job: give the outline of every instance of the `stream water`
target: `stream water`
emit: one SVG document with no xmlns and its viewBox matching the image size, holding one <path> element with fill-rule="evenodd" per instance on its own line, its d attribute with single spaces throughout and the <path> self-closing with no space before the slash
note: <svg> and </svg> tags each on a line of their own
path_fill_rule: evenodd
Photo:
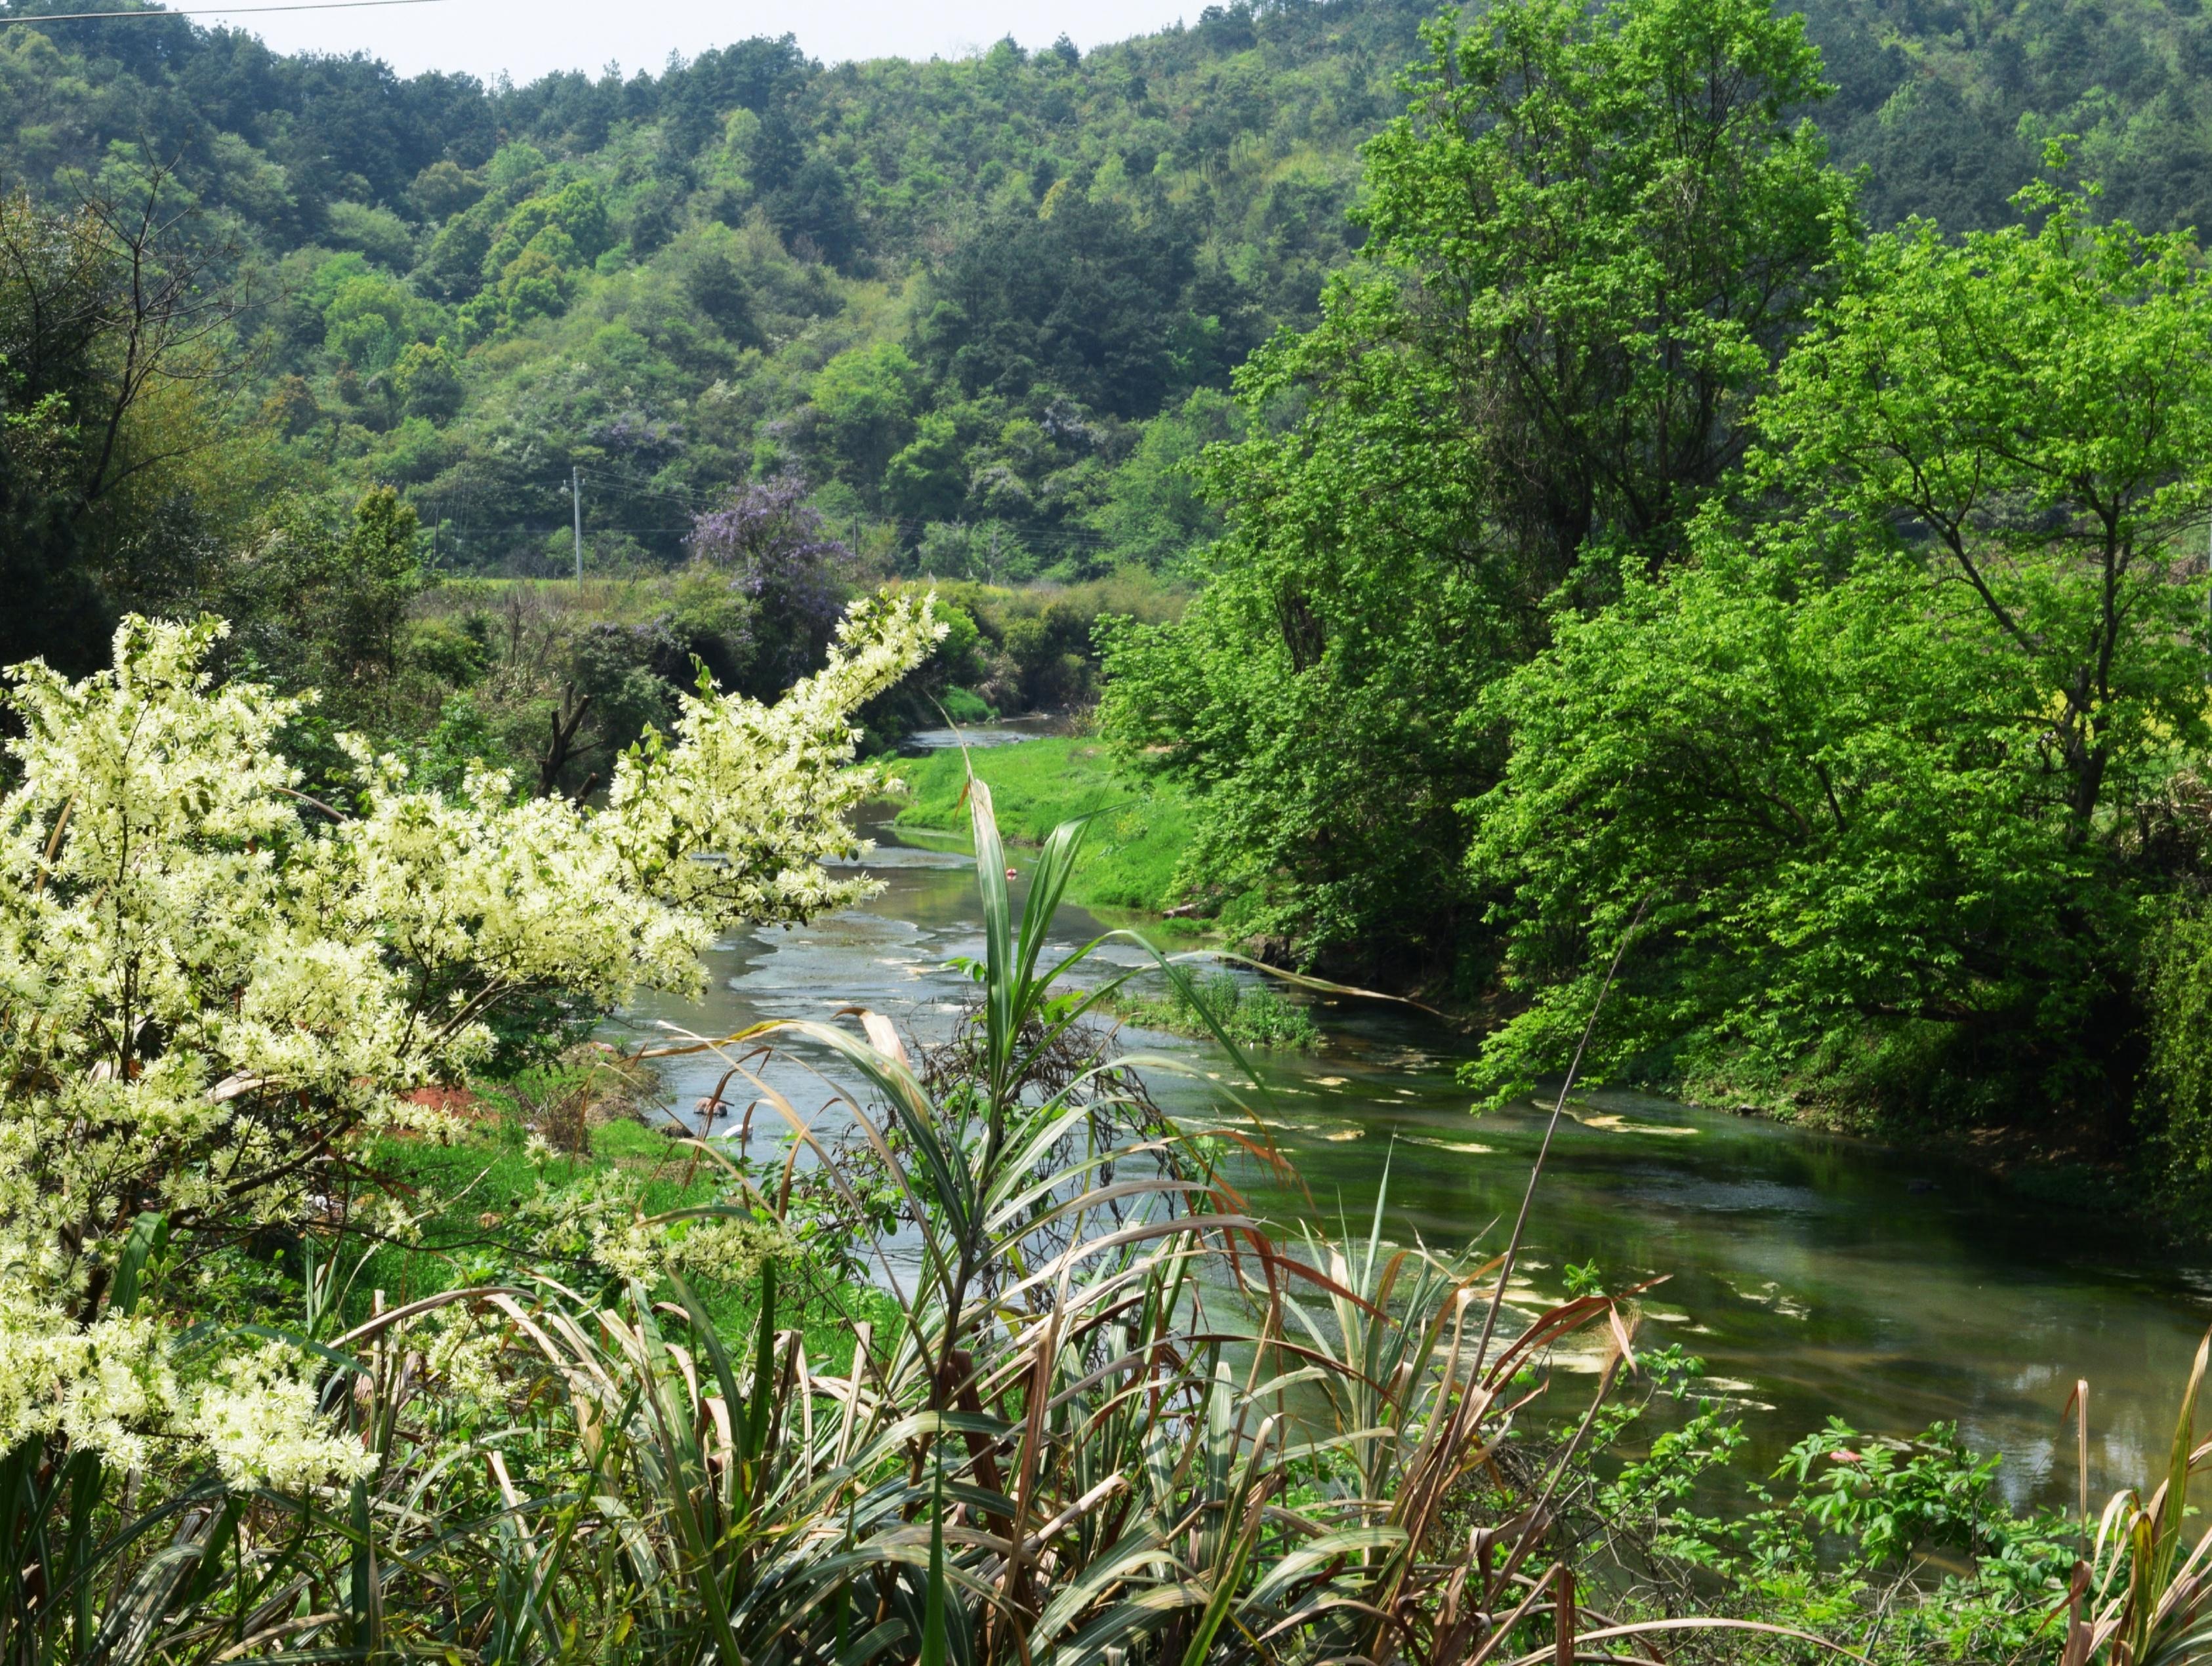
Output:
<svg viewBox="0 0 2212 1666">
<path fill-rule="evenodd" d="M 1907 1435 L 1937 1420 L 1956 1420 L 1971 1448 L 2003 1452 L 2002 1485 L 2015 1502 L 2066 1504 L 2075 1496 L 2074 1437 L 2060 1414 L 2076 1377 L 2091 1379 L 2092 1495 L 2149 1477 L 2166 1446 L 2191 1353 L 2212 1319 L 2212 1268 L 2130 1256 L 2094 1222 L 2052 1214 L 1931 1160 L 1634 1095 L 1603 1092 L 1570 1107 L 1534 1205 L 1525 1264 L 1536 1294 L 1558 1294 L 1565 1265 L 1596 1262 L 1610 1286 L 1663 1275 L 1644 1302 L 1645 1343 L 1681 1342 L 1744 1409 L 1753 1457 L 1768 1459 L 1832 1414 L 1870 1432 Z M 1504 1243 L 1546 1118 L 1529 1104 L 1475 1118 L 1452 1073 L 1468 1043 L 1439 1024 L 1348 1001 L 1316 1007 L 1327 1042 L 1319 1053 L 1255 1055 L 1277 1104 L 1275 1139 L 1302 1175 L 1305 1192 L 1271 1182 L 1255 1164 L 1235 1177 L 1271 1220 L 1364 1228 L 1380 1192 L 1388 1235 L 1442 1247 Z M 983 952 L 971 865 L 963 856 L 904 845 L 884 823 L 868 867 L 886 886 L 872 902 L 796 929 L 765 929 L 715 948 L 704 1002 L 658 1001 L 629 1016 L 715 1037 L 769 1017 L 821 1018 L 854 1004 L 885 1012 L 916 1040 L 942 1038 L 971 986 L 945 962 Z M 796 1059 L 770 1067 L 770 1079 L 805 1113 L 826 1106 L 831 1092 Z M 722 1067 L 710 1057 L 672 1061 L 668 1077 L 679 1111 L 711 1090 Z M 1127 1043 L 1174 1052 L 1221 1080 L 1234 1064 L 1209 1045 L 1125 1031 Z M 1154 1090 L 1170 1110 L 1198 1111 L 1208 1084 L 1161 1078 Z M 1054 921 L 1054 936 L 1070 948 L 1106 928 L 1072 907 Z"/>
</svg>

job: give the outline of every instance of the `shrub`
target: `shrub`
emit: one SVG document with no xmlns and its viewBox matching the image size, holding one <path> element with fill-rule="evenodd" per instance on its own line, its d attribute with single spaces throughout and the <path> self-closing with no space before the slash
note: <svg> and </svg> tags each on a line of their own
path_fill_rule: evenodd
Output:
<svg viewBox="0 0 2212 1666">
<path fill-rule="evenodd" d="M 603 1007 L 641 985 L 694 986 L 699 947 L 732 923 L 803 918 L 865 889 L 817 866 L 855 848 L 846 817 L 875 777 L 841 769 L 852 754 L 848 712 L 920 659 L 933 629 L 927 605 L 879 602 L 848 619 L 830 666 L 771 710 L 736 696 L 690 698 L 674 733 L 626 755 L 600 812 L 548 798 L 518 803 L 505 776 L 474 769 L 450 793 L 411 785 L 402 763 L 349 742 L 356 788 L 345 809 L 305 795 L 276 737 L 306 703 L 246 683 L 216 688 L 204 664 L 222 627 L 126 621 L 114 638 L 115 670 L 73 683 L 35 662 L 15 668 L 13 781 L 0 810 L 0 1451 L 32 1490 L 145 1466 L 157 1444 L 173 1462 L 211 1456 L 232 1489 L 362 1474 L 361 1452 L 300 1410 L 314 1374 L 297 1352 L 184 1330 L 182 1315 L 142 1300 L 137 1277 L 172 1236 L 219 1243 L 361 1213 L 369 1231 L 404 1231 L 404 1202 L 360 1192 L 366 1144 L 396 1128 L 436 1137 L 442 1117 L 408 1095 L 487 1057 L 501 1006 L 533 999 Z M 270 1464 L 253 1468 L 245 1420 L 257 1405 L 268 1410 Z"/>
<path fill-rule="evenodd" d="M 1321 1033 L 1310 1015 L 1272 988 L 1223 970 L 1188 982 L 1171 981 L 1161 994 L 1118 1000 L 1115 1008 L 1132 1024 L 1182 1035 L 1205 1037 L 1219 1031 L 1238 1045 L 1311 1050 L 1321 1044 Z"/>
</svg>

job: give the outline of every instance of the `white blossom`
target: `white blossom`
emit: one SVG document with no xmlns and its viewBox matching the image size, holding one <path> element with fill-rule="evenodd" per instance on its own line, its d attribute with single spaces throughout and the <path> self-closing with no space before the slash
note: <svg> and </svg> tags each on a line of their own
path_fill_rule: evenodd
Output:
<svg viewBox="0 0 2212 1666">
<path fill-rule="evenodd" d="M 522 1205 L 522 1214 L 534 1223 L 539 1248 L 549 1254 L 580 1257 L 620 1279 L 649 1280 L 664 1271 L 708 1274 L 741 1282 L 755 1278 L 765 1262 L 787 1260 L 798 1252 L 795 1242 L 779 1224 L 736 1215 L 688 1216 L 665 1221 L 645 1215 L 641 1189 L 634 1176 L 617 1170 L 594 1173 L 556 1188 L 541 1180 L 537 1193 Z"/>
<path fill-rule="evenodd" d="M 177 1228 L 307 1222 L 325 1210 L 333 1170 L 380 1130 L 444 1131 L 442 1114 L 406 1100 L 410 1089 L 457 1078 L 489 1044 L 484 1018 L 503 998 L 554 990 L 614 1004 L 641 987 L 696 988 L 701 947 L 735 922 L 795 920 L 860 895 L 865 882 L 825 875 L 819 863 L 860 850 L 845 817 L 880 776 L 854 767 L 851 711 L 915 665 L 941 632 L 927 602 L 864 602 L 842 625 L 828 666 L 773 706 L 706 691 L 687 699 L 673 739 L 652 739 L 623 758 L 601 812 L 551 798 L 518 802 L 506 777 L 479 772 L 450 794 L 416 787 L 399 763 L 352 745 L 366 781 L 357 812 L 340 821 L 300 799 L 301 775 L 277 751 L 278 731 L 304 704 L 250 684 L 216 684 L 204 664 L 222 625 L 127 619 L 115 635 L 113 671 L 72 682 L 36 661 L 14 668 L 8 793 L 0 799 L 0 1452 L 40 1433 L 137 1465 L 161 1437 L 213 1458 L 233 1484 L 312 1485 L 349 1472 L 317 1420 L 311 1379 L 261 1352 L 179 1373 L 156 1316 L 112 1310 L 113 1257 L 142 1212 Z M 647 1268 L 661 1250 L 601 1222 L 610 1266 Z"/>
<path fill-rule="evenodd" d="M 216 1376 L 199 1388 L 184 1423 L 214 1460 L 227 1485 L 238 1491 L 264 1486 L 294 1493 L 364 1479 L 375 1471 L 375 1456 L 357 1439 L 338 1435 L 319 1413 L 316 1389 L 296 1353 L 280 1345 L 225 1358 Z"/>
<path fill-rule="evenodd" d="M 792 1261 L 799 1255 L 799 1244 L 779 1223 L 732 1216 L 690 1220 L 679 1231 L 671 1231 L 662 1254 L 663 1266 L 688 1274 L 704 1274 L 738 1283 L 748 1283 L 757 1278 L 764 1264 Z"/>
<path fill-rule="evenodd" d="M 502 1397 L 506 1388 L 498 1366 L 505 1345 L 498 1332 L 484 1329 L 463 1316 L 441 1329 L 430 1341 L 424 1356 L 428 1373 L 442 1380 L 455 1395 L 487 1405 Z"/>
</svg>

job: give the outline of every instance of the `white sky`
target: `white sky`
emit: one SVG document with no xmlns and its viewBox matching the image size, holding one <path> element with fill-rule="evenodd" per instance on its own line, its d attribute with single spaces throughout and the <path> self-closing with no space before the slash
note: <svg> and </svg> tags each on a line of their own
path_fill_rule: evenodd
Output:
<svg viewBox="0 0 2212 1666">
<path fill-rule="evenodd" d="M 672 51 L 691 55 L 757 34 L 793 34 L 808 56 L 831 63 L 860 58 L 965 56 L 1009 33 L 1030 49 L 1050 44 L 1063 31 L 1085 49 L 1172 25 L 1188 11 L 1192 20 L 1208 0 L 962 0 L 932 4 L 905 0 L 854 0 L 800 7 L 751 0 L 434 0 L 434 3 L 331 11 L 198 16 L 203 25 L 226 23 L 256 33 L 277 51 L 368 52 L 405 76 L 432 69 L 471 72 L 489 80 L 504 70 L 520 84 L 555 70 L 597 71 L 613 61 L 626 73 L 661 68 Z M 170 0 L 175 9 L 197 12 L 208 0 Z"/>
</svg>

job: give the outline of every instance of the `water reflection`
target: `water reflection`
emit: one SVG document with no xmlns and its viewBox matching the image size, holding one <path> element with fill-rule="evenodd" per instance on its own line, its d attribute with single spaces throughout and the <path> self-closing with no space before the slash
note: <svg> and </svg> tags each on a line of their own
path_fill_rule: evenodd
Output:
<svg viewBox="0 0 2212 1666">
<path fill-rule="evenodd" d="M 901 751 L 917 755 L 962 746 L 973 751 L 1012 745 L 1042 737 L 1073 733 L 1075 726 L 1068 714 L 1029 714 L 978 725 L 930 728 L 912 732 L 900 744 Z"/>
</svg>

